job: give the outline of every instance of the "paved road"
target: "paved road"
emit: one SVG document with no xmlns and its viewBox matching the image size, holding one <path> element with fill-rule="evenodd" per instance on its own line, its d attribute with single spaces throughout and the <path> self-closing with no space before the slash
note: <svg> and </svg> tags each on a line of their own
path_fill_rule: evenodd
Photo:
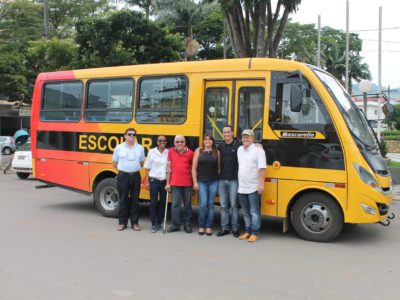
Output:
<svg viewBox="0 0 400 300">
<path fill-rule="evenodd" d="M 220 238 L 181 233 L 151 234 L 146 207 L 142 209 L 141 232 L 128 231 L 116 232 L 116 220 L 101 217 L 94 208 L 89 197 L 56 188 L 35 190 L 35 180 L 21 180 L 11 173 L 6 175 L 0 174 L 1 207 L 0 212 L 0 299 L 199 299 L 398 299 L 400 292 L 400 257 L 398 253 L 400 246 L 400 226 L 397 219 L 387 228 L 376 224 L 347 226 L 335 242 L 328 244 L 313 243 L 301 240 L 292 232 L 282 236 L 280 222 L 264 218 L 261 239 L 253 245 L 229 236 Z M 393 211 L 399 215 L 400 201 L 393 204 Z"/>
</svg>

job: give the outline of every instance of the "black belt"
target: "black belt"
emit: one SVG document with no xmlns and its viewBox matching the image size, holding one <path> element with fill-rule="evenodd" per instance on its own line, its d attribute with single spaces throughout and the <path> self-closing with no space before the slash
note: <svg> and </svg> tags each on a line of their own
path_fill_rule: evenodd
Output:
<svg viewBox="0 0 400 300">
<path fill-rule="evenodd" d="M 119 170 L 118 172 L 122 174 L 124 174 L 132 176 L 139 173 L 139 171 L 133 172 L 127 172 Z"/>
<path fill-rule="evenodd" d="M 166 182 L 166 179 L 162 180 L 156 178 L 150 177 L 148 178 L 151 180 L 153 180 L 157 182 L 162 183 Z"/>
</svg>

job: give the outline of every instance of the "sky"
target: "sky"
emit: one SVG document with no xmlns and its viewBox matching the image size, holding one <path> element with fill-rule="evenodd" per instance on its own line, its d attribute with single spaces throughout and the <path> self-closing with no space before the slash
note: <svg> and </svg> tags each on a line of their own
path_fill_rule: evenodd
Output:
<svg viewBox="0 0 400 300">
<path fill-rule="evenodd" d="M 349 31 L 358 33 L 363 42 L 361 56 L 365 59 L 362 61 L 368 64 L 372 75 L 372 82 L 378 85 L 378 71 L 379 7 L 382 6 L 382 49 L 381 82 L 383 90 L 388 87 L 400 89 L 400 0 L 349 0 Z M 302 0 L 297 13 L 290 16 L 293 22 L 298 22 L 301 24 L 314 24 L 317 29 L 318 15 L 321 15 L 321 27 L 325 26 L 329 26 L 336 29 L 346 30 L 346 0 Z"/>
</svg>

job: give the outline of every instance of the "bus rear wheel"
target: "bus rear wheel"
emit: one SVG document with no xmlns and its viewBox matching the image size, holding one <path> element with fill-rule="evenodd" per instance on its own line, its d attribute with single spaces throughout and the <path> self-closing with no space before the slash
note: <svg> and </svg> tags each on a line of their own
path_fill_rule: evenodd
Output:
<svg viewBox="0 0 400 300">
<path fill-rule="evenodd" d="M 118 216 L 118 204 L 119 200 L 118 197 L 117 184 L 115 178 L 106 178 L 99 182 L 95 189 L 94 196 L 94 202 L 96 207 L 101 214 L 106 217 L 115 218 Z"/>
<path fill-rule="evenodd" d="M 311 192 L 300 197 L 293 207 L 291 219 L 293 227 L 299 236 L 304 239 L 307 240 L 319 242 L 329 242 L 336 238 L 343 228 L 344 222 L 343 213 L 336 201 L 326 194 L 319 192 Z"/>
</svg>

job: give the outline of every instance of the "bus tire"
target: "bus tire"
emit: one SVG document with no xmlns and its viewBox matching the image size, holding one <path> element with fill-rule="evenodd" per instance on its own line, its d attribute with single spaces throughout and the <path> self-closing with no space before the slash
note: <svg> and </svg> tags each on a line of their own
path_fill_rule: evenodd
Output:
<svg viewBox="0 0 400 300">
<path fill-rule="evenodd" d="M 17 178 L 23 179 L 27 179 L 29 177 L 30 173 L 15 172 L 17 173 L 15 174 L 19 177 Z"/>
<path fill-rule="evenodd" d="M 119 207 L 118 202 L 119 202 L 118 197 L 118 193 L 116 180 L 113 178 L 105 178 L 97 184 L 94 193 L 94 202 L 97 209 L 103 216 L 112 218 L 116 218 L 118 215 L 118 211 Z"/>
<path fill-rule="evenodd" d="M 291 217 L 292 224 L 296 232 L 302 239 L 319 242 L 329 242 L 336 238 L 343 228 L 344 222 L 343 212 L 338 204 L 332 197 L 320 192 L 311 192 L 306 194 L 305 194 L 298 199 L 294 205 Z"/>
</svg>

